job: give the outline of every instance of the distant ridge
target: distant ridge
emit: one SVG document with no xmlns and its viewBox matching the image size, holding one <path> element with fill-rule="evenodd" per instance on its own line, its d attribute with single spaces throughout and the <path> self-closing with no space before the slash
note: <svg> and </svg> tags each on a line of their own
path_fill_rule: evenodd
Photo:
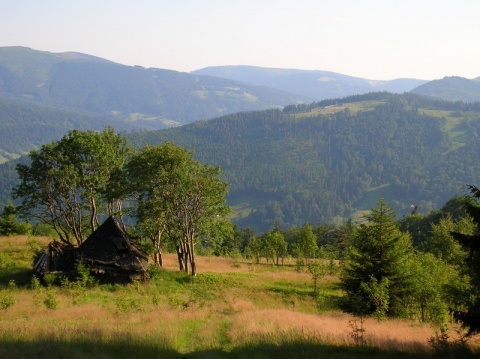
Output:
<svg viewBox="0 0 480 359">
<path fill-rule="evenodd" d="M 450 77 L 444 77 L 443 79 L 431 81 L 416 88 L 411 91 L 413 93 L 446 100 L 453 101 L 476 102 L 480 101 L 480 78 L 471 80 L 461 77 L 454 76 Z"/>
<path fill-rule="evenodd" d="M 64 110 L 89 113 L 98 116 L 108 117 L 112 125 L 121 122 L 129 122 L 139 129 L 157 129 L 179 125 L 235 112 L 273 108 L 308 101 L 307 97 L 270 88 L 223 79 L 189 74 L 176 71 L 123 65 L 93 56 L 76 52 L 54 53 L 34 50 L 23 47 L 0 47 L 0 98 L 6 98 L 22 101 L 27 101 Z"/>
<path fill-rule="evenodd" d="M 315 101 L 326 99 L 343 97 L 371 92 L 385 91 L 395 93 L 400 93 L 407 92 L 427 82 L 426 80 L 410 79 L 398 79 L 386 81 L 372 80 L 365 79 L 349 76 L 327 71 L 287 69 L 271 68 L 240 65 L 242 66 L 216 66 L 204 68 L 191 72 L 193 74 L 214 76 L 227 79 L 240 81 L 274 88 L 299 94 L 310 98 Z"/>
</svg>

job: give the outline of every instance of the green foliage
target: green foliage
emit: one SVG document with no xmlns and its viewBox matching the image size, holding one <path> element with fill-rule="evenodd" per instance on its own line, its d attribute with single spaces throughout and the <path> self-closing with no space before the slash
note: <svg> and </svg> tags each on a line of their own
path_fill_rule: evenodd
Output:
<svg viewBox="0 0 480 359">
<path fill-rule="evenodd" d="M 240 244 L 239 239 L 235 232 L 235 229 L 230 220 L 223 218 L 219 218 L 208 222 L 204 228 L 202 236 L 202 245 L 207 248 L 211 249 L 214 256 L 232 256 L 240 250 Z"/>
<path fill-rule="evenodd" d="M 428 322 L 441 325 L 447 321 L 449 313 L 449 308 L 454 308 L 459 300 L 452 296 L 451 286 L 461 286 L 461 277 L 458 268 L 436 257 L 430 253 L 417 253 L 410 262 L 411 271 L 413 275 L 412 280 L 413 287 L 410 299 L 412 302 L 412 311 L 411 316 L 418 318 L 421 322 Z"/>
<path fill-rule="evenodd" d="M 0 292 L 0 308 L 5 309 L 7 309 L 12 306 L 16 303 L 16 301 L 11 290 L 3 290 L 1 291 Z"/>
<path fill-rule="evenodd" d="M 32 226 L 27 222 L 18 223 L 16 217 L 16 210 L 12 202 L 10 200 L 5 206 L 0 217 L 0 236 L 22 235 L 26 235 L 31 234 Z"/>
<path fill-rule="evenodd" d="M 33 226 L 32 233 L 32 235 L 37 236 L 43 236 L 53 238 L 58 238 L 58 236 L 54 229 L 49 225 L 44 223 L 38 223 Z"/>
<path fill-rule="evenodd" d="M 283 265 L 283 258 L 287 255 L 287 244 L 282 233 L 275 229 L 268 232 L 263 236 L 261 238 L 263 256 L 268 260 L 271 259 L 277 265 L 281 264 L 279 263 L 281 257 Z"/>
<path fill-rule="evenodd" d="M 424 244 L 423 249 L 428 252 L 447 263 L 459 265 L 464 261 L 467 254 L 460 244 L 453 237 L 452 232 L 462 233 L 469 235 L 473 233 L 474 229 L 474 225 L 472 219 L 469 217 L 462 218 L 459 222 L 454 223 L 451 214 L 446 217 L 442 218 L 438 224 L 432 223 L 431 225 L 432 229 Z"/>
<path fill-rule="evenodd" d="M 229 224 L 222 220 L 229 212 L 229 208 L 225 204 L 225 197 L 229 187 L 220 177 L 220 168 L 202 164 L 195 160 L 190 152 L 172 143 L 166 143 L 155 147 L 146 146 L 130 159 L 126 166 L 127 192 L 135 196 L 138 204 L 135 213 L 139 227 L 144 236 L 151 239 L 156 251 L 160 253 L 164 238 L 168 239 L 177 247 L 182 259 L 182 269 L 187 270 L 189 264 L 192 275 L 196 275 L 195 252 L 195 245 L 201 235 L 219 235 L 219 228 L 232 230 Z"/>
<path fill-rule="evenodd" d="M 294 251 L 297 257 L 301 257 L 306 259 L 308 264 L 308 259 L 315 258 L 316 253 L 318 249 L 317 241 L 317 237 L 314 233 L 312 227 L 307 223 L 305 223 L 301 230 L 298 233 L 295 242 L 293 243 Z"/>
<path fill-rule="evenodd" d="M 31 279 L 31 289 L 33 290 L 37 290 L 41 288 L 41 284 L 39 279 L 34 274 Z"/>
<path fill-rule="evenodd" d="M 9 160 L 11 161 L 34 148 L 39 148 L 44 144 L 54 140 L 58 140 L 73 128 L 80 130 L 91 130 L 100 131 L 111 123 L 111 120 L 101 116 L 96 116 L 91 113 L 88 114 L 84 113 L 74 112 L 70 109 L 66 110 L 62 110 L 48 106 L 36 105 L 30 102 L 20 101 L 12 101 L 3 97 L 0 101 L 0 122 L 2 125 L 2 130 L 0 134 L 0 163 Z M 117 120 L 115 128 L 120 131 L 134 128 L 130 125 Z"/>
<path fill-rule="evenodd" d="M 77 285 L 83 288 L 87 288 L 95 286 L 97 282 L 90 272 L 90 270 L 83 260 L 82 261 L 81 259 L 76 262 L 75 267 L 75 281 Z"/>
<path fill-rule="evenodd" d="M 49 287 L 59 284 L 60 284 L 60 280 L 61 276 L 57 273 L 46 273 L 43 277 L 43 279 L 48 288 Z"/>
<path fill-rule="evenodd" d="M 314 283 L 314 294 L 317 294 L 318 288 L 318 280 L 320 279 L 328 273 L 329 273 L 329 266 L 327 263 L 316 261 L 317 262 L 312 262 L 307 265 L 308 272 L 309 272 L 311 276 Z"/>
<path fill-rule="evenodd" d="M 26 222 L 23 222 L 17 223 L 16 230 L 16 234 L 21 235 L 31 235 L 32 233 L 32 225 L 28 222 L 24 221 Z"/>
<path fill-rule="evenodd" d="M 2 212 L 0 219 L 0 235 L 5 236 L 17 234 L 17 225 L 15 216 L 16 212 L 15 208 L 12 202 L 8 202 L 5 206 Z"/>
<path fill-rule="evenodd" d="M 392 202 L 400 217 L 411 213 L 410 206 L 414 202 L 423 213 L 439 207 L 448 199 L 457 194 L 460 187 L 476 180 L 476 166 L 478 162 L 480 125 L 479 105 L 436 101 L 408 94 L 400 95 L 378 93 L 289 107 L 283 111 L 275 110 L 235 114 L 212 120 L 156 132 L 137 132 L 128 135 L 129 141 L 138 148 L 148 144 L 154 145 L 170 141 L 194 151 L 195 160 L 222 167 L 222 178 L 231 185 L 227 203 L 237 209 L 235 223 L 241 227 L 251 226 L 259 234 L 270 229 L 277 220 L 281 229 L 308 223 L 328 222 L 337 217 L 348 218 L 357 211 L 371 208 L 380 195 Z M 0 193 L 9 193 L 16 180 L 12 174 L 12 164 L 7 163 L 0 175 Z M 421 243 L 422 238 L 417 242 L 418 230 L 410 232 L 415 245 Z"/>
<path fill-rule="evenodd" d="M 244 208 L 235 220 L 239 226 L 250 226 L 258 232 L 267 231 L 277 221 L 280 227 L 300 226 L 304 223 L 328 222 L 337 216 L 348 217 L 356 211 L 370 208 L 380 194 L 394 203 L 400 215 L 407 214 L 412 202 L 419 206 L 420 212 L 434 209 L 456 194 L 461 186 L 475 178 L 475 168 L 477 161 L 478 134 L 480 134 L 479 107 L 475 105 L 434 101 L 416 96 L 376 93 L 321 102 L 289 109 L 236 114 L 209 121 L 157 132 L 131 134 L 128 138 L 137 146 L 172 141 L 189 149 L 194 149 L 196 158 L 205 163 L 216 163 L 224 169 L 224 177 L 230 184 L 229 203 L 238 208 Z M 326 106 L 337 107 L 341 110 L 327 112 Z M 358 104 L 361 100 L 367 103 L 364 108 Z M 358 110 L 344 111 L 350 107 Z"/>
<path fill-rule="evenodd" d="M 480 189 L 473 185 L 469 186 L 471 195 L 464 204 L 468 214 L 472 217 L 475 228 L 473 234 L 454 233 L 454 236 L 468 253 L 465 261 L 464 270 L 470 280 L 470 286 L 469 291 L 464 294 L 469 297 L 464 307 L 454 311 L 455 318 L 461 322 L 463 327 L 467 329 L 470 336 L 480 332 L 480 206 L 479 202 L 480 198 Z"/>
<path fill-rule="evenodd" d="M 128 312 L 133 311 L 140 311 L 141 309 L 141 299 L 130 295 L 124 295 L 120 296 L 117 296 L 115 304 L 116 302 L 117 311 L 120 313 Z"/>
<path fill-rule="evenodd" d="M 54 290 L 50 289 L 45 292 L 45 298 L 43 301 L 43 303 L 47 309 L 58 309 L 60 304 L 60 302 L 56 296 L 56 292 Z"/>
<path fill-rule="evenodd" d="M 411 276 L 408 260 L 412 253 L 410 238 L 399 231 L 394 219 L 396 214 L 381 198 L 377 209 L 372 209 L 371 213 L 366 216 L 367 222 L 359 228 L 350 245 L 347 253 L 341 278 L 342 285 L 346 292 L 346 310 L 357 315 L 375 315 L 381 317 L 385 315 L 398 315 L 402 313 L 404 300 L 409 296 L 412 284 L 410 280 Z"/>
<path fill-rule="evenodd" d="M 44 145 L 37 151 L 30 152 L 30 165 L 18 164 L 17 171 L 20 178 L 20 183 L 14 190 L 14 196 L 21 199 L 21 204 L 18 208 L 20 214 L 27 218 L 33 217 L 44 223 L 49 224 L 57 233 L 60 239 L 65 242 L 75 241 L 77 245 L 81 244 L 85 238 L 88 228 L 92 231 L 98 226 L 98 217 L 101 212 L 113 215 L 113 203 L 124 198 L 115 198 L 107 185 L 110 180 L 112 173 L 122 167 L 129 152 L 125 138 L 114 133 L 110 127 L 99 133 L 92 131 L 83 132 L 76 130 L 71 131 L 59 141 Z"/>
</svg>

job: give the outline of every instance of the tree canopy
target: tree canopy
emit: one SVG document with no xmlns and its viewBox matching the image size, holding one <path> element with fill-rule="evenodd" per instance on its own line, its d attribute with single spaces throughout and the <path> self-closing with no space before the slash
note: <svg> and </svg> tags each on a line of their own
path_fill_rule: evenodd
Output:
<svg viewBox="0 0 480 359">
<path fill-rule="evenodd" d="M 44 145 L 38 150 L 30 151 L 31 164 L 17 164 L 17 171 L 21 182 L 14 190 L 14 196 L 22 201 L 17 211 L 25 217 L 32 217 L 53 227 L 63 242 L 81 244 L 86 238 L 87 234 L 97 228 L 99 214 L 107 212 L 111 215 L 114 207 L 107 202 L 112 199 L 108 192 L 108 183 L 113 173 L 122 167 L 126 160 L 130 150 L 124 137 L 114 133 L 113 129 L 108 128 L 100 132 L 72 130 L 59 141 Z"/>
<path fill-rule="evenodd" d="M 225 196 L 228 190 L 227 184 L 220 179 L 220 169 L 202 164 L 195 160 L 190 152 L 171 143 L 166 143 L 155 147 L 148 146 L 141 149 L 127 164 L 126 170 L 130 191 L 137 200 L 137 207 L 135 213 L 140 227 L 144 234 L 151 239 L 156 251 L 156 262 L 160 262 L 161 239 L 163 235 L 175 243 L 179 257 L 181 269 L 187 271 L 190 265 L 192 275 L 196 275 L 196 267 L 194 247 L 201 234 L 208 230 L 210 224 L 219 218 L 223 218 L 230 210 L 225 204 Z"/>
</svg>

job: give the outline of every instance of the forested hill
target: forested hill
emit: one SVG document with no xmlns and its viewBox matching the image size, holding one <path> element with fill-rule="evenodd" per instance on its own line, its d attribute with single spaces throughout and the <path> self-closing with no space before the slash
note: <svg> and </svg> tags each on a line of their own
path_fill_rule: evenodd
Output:
<svg viewBox="0 0 480 359">
<path fill-rule="evenodd" d="M 289 106 L 283 110 L 272 110 L 234 114 L 208 121 L 197 122 L 183 127 L 159 131 L 135 133 L 128 136 L 131 142 L 138 146 L 171 141 L 193 150 L 198 160 L 222 167 L 225 179 L 230 183 L 229 203 L 236 208 L 236 220 L 241 225 L 249 225 L 258 230 L 269 229 L 276 221 L 279 226 L 299 225 L 306 221 L 313 223 L 330 220 L 336 216 L 349 217 L 359 210 L 370 209 L 381 196 L 396 209 L 399 214 L 408 213 L 412 204 L 418 205 L 422 212 L 441 207 L 452 196 L 464 193 L 464 184 L 480 184 L 480 106 L 431 100 L 411 94 L 395 95 L 384 93 L 373 93 L 338 100 L 324 101 L 308 105 Z"/>
<path fill-rule="evenodd" d="M 108 119 L 104 117 L 63 110 L 27 103 L 3 99 L 0 98 L 0 163 L 16 158 L 23 154 L 30 152 L 29 151 L 53 140 L 58 140 L 70 130 L 74 129 L 83 130 L 101 130 L 112 123 Z M 115 128 L 120 131 L 128 131 L 135 127 L 131 124 L 126 122 L 124 123 L 116 123 Z"/>
<path fill-rule="evenodd" d="M 442 79 L 431 81 L 420 86 L 410 91 L 415 94 L 423 95 L 446 100 L 455 101 L 476 102 L 480 102 L 480 82 L 477 78 L 472 80 L 456 76 L 446 77 Z"/>
<path fill-rule="evenodd" d="M 306 97 L 270 88 L 207 76 L 201 76 L 169 70 L 123 65 L 93 56 L 73 52 L 65 53 L 53 53 L 35 50 L 23 47 L 0 47 L 0 98 L 5 98 L 24 101 L 71 111 L 84 112 L 101 116 L 108 116 L 112 125 L 124 121 L 129 121 L 138 128 L 158 129 L 240 111 L 262 109 L 282 106 L 307 101 Z"/>
</svg>

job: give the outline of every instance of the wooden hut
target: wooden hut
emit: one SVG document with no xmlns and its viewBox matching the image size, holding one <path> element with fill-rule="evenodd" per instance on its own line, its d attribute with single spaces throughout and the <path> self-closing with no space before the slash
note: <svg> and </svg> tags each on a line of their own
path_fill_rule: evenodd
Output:
<svg viewBox="0 0 480 359">
<path fill-rule="evenodd" d="M 45 251 L 34 266 L 35 273 L 44 274 L 50 272 L 71 272 L 74 268 L 76 261 L 81 260 L 90 270 L 91 274 L 95 276 L 101 282 L 127 282 L 135 279 L 144 280 L 148 279 L 147 269 L 148 261 L 148 255 L 140 249 L 137 243 L 126 235 L 112 217 L 110 217 L 77 248 L 73 247 L 69 248 L 65 245 L 58 242 L 51 242 Z"/>
</svg>

